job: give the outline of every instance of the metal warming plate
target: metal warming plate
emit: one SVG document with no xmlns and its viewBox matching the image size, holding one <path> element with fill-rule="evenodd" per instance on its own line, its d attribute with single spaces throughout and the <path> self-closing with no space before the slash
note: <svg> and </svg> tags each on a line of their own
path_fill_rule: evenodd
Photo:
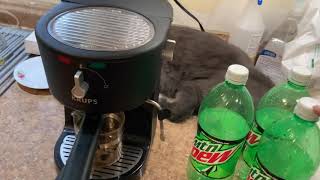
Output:
<svg viewBox="0 0 320 180">
<path fill-rule="evenodd" d="M 91 174 L 91 179 L 109 179 L 118 177 L 126 173 L 134 167 L 140 160 L 142 156 L 143 152 L 144 151 L 140 148 L 132 146 L 123 145 L 120 160 L 113 164 L 109 166 L 104 167 L 94 168 L 94 169 Z M 69 156 L 73 145 L 76 139 L 77 138 L 73 135 L 69 135 L 65 136 L 60 147 L 60 153 L 61 159 L 64 165 L 65 165 L 67 160 Z"/>
<path fill-rule="evenodd" d="M 122 9 L 110 7 L 85 7 L 71 10 L 58 15 L 49 22 L 48 26 L 48 30 L 51 36 L 62 43 L 80 49 L 98 51 L 120 51 L 134 49 L 142 46 L 149 42 L 154 36 L 155 31 L 152 23 L 143 16 L 137 13 Z"/>
</svg>

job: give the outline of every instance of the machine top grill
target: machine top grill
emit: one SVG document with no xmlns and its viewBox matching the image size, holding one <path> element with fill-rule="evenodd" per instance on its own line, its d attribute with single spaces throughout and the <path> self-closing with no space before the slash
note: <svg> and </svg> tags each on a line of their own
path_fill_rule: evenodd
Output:
<svg viewBox="0 0 320 180">
<path fill-rule="evenodd" d="M 100 51 L 121 51 L 134 49 L 142 46 L 148 43 L 154 37 L 155 31 L 153 24 L 143 16 L 134 12 L 122 9 L 111 7 L 87 7 L 83 8 L 79 8 L 68 11 L 58 15 L 48 23 L 48 31 L 51 36 L 58 41 L 69 46 L 85 50 Z"/>
</svg>

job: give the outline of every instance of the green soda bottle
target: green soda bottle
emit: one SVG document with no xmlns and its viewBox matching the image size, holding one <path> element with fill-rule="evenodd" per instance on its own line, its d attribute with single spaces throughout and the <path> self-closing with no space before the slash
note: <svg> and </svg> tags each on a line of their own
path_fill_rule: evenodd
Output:
<svg viewBox="0 0 320 180">
<path fill-rule="evenodd" d="M 197 132 L 189 159 L 187 169 L 187 175 L 189 180 L 227 179 L 231 179 L 235 169 L 236 164 L 241 153 L 247 135 L 253 122 L 254 114 L 254 107 L 251 95 L 245 86 L 248 78 L 249 72 L 246 67 L 239 65 L 231 65 L 228 69 L 225 78 L 225 82 L 219 84 L 213 89 L 209 93 L 204 99 L 200 107 L 198 118 L 198 128 Z"/>
<path fill-rule="evenodd" d="M 308 97 L 304 97 L 299 100 L 296 107 L 295 106 L 294 114 L 291 118 L 275 122 L 270 128 L 266 129 L 261 138 L 261 140 L 258 146 L 255 165 L 251 169 L 247 176 L 247 180 L 309 180 L 316 170 L 319 165 L 320 159 L 320 131 L 316 123 L 319 117 L 314 113 L 313 108 L 315 105 L 319 105 L 319 102 L 314 99 Z"/>
<path fill-rule="evenodd" d="M 273 88 L 264 95 L 260 101 L 258 107 L 256 111 L 256 120 L 252 128 L 247 137 L 247 141 L 238 165 L 240 175 L 239 175 L 241 179 L 245 179 L 251 166 L 253 165 L 256 153 L 256 149 L 262 134 L 266 128 L 268 128 L 273 122 L 289 118 L 293 115 L 293 111 L 296 104 L 297 100 L 303 97 L 309 96 L 309 94 L 306 87 L 310 81 L 311 77 L 311 71 L 304 67 L 294 67 L 289 73 L 288 78 L 288 82 L 280 85 Z"/>
</svg>

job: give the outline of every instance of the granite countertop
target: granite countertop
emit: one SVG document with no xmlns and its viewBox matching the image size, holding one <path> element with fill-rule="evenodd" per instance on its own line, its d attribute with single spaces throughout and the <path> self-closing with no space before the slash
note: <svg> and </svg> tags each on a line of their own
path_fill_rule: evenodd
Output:
<svg viewBox="0 0 320 180">
<path fill-rule="evenodd" d="M 4 95 L 0 97 L 0 138 L 0 179 L 9 180 L 15 180 L 54 179 L 57 174 L 55 163 L 53 157 L 53 151 L 55 143 L 64 125 L 64 113 L 63 106 L 50 95 L 36 95 L 30 94 L 20 89 L 18 85 L 14 84 Z M 160 140 L 159 131 L 156 132 L 154 142 L 143 179 L 147 180 L 170 179 L 175 180 L 186 179 L 186 166 L 196 128 L 196 119 L 190 119 L 185 122 L 180 124 L 174 124 L 167 121 L 164 122 L 166 139 L 164 142 Z M 157 129 L 159 130 L 159 123 Z"/>
</svg>

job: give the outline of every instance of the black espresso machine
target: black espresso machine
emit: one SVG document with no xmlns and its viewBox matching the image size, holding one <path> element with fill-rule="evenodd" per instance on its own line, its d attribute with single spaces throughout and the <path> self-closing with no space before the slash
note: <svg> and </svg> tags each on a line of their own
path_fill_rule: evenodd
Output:
<svg viewBox="0 0 320 180">
<path fill-rule="evenodd" d="M 161 64 L 163 57 L 172 57 L 171 51 L 166 49 L 167 35 L 172 19 L 173 12 L 169 3 L 165 0 L 66 0 L 57 5 L 41 18 L 36 27 L 36 35 L 48 82 L 52 95 L 65 106 L 65 126 L 55 146 L 54 157 L 60 172 L 57 179 L 75 180 L 90 179 L 139 179 L 143 172 L 154 135 L 158 113 L 160 108 L 157 103 L 159 92 L 159 87 Z"/>
</svg>

